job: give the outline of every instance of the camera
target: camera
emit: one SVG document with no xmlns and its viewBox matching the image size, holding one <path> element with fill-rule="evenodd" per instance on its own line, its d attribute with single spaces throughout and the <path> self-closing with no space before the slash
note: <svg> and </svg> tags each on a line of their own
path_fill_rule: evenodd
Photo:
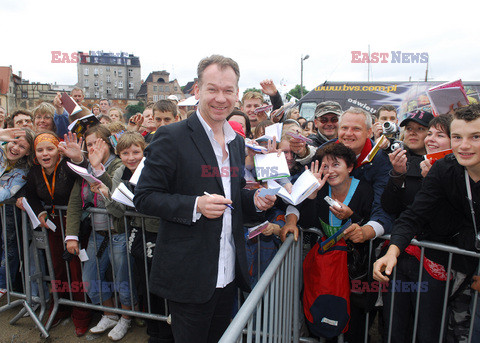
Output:
<svg viewBox="0 0 480 343">
<path fill-rule="evenodd" d="M 385 121 L 382 126 L 383 133 L 388 139 L 388 137 L 397 136 L 400 134 L 400 129 L 395 123 L 390 121 Z"/>
<path fill-rule="evenodd" d="M 398 149 L 403 149 L 404 146 L 402 141 L 398 140 L 398 138 L 400 134 L 400 130 L 399 126 L 395 124 L 396 123 L 389 121 L 387 121 L 383 123 L 382 127 L 383 135 L 387 138 L 388 142 L 388 145 L 384 150 L 387 154 L 392 152 Z"/>
</svg>

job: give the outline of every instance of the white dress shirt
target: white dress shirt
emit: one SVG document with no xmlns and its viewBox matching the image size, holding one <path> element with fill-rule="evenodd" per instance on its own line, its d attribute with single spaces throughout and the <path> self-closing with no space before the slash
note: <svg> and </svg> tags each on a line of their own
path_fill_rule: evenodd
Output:
<svg viewBox="0 0 480 343">
<path fill-rule="evenodd" d="M 235 275 L 235 246 L 232 233 L 232 216 L 231 209 L 227 207 L 223 215 L 219 257 L 218 263 L 217 288 L 222 288 L 234 281 Z M 220 171 L 225 170 L 230 170 L 230 157 L 228 144 L 235 139 L 236 134 L 226 120 L 223 125 L 224 141 L 224 147 L 215 140 L 213 131 L 197 110 L 196 114 L 198 117 L 206 133 L 214 151 L 218 165 Z M 231 184 L 230 173 L 223 177 L 224 173 L 220 173 L 225 198 L 231 199 Z M 202 215 L 196 212 L 198 196 L 194 204 L 193 223 Z M 227 153 L 227 157 L 223 162 L 223 148 Z"/>
</svg>

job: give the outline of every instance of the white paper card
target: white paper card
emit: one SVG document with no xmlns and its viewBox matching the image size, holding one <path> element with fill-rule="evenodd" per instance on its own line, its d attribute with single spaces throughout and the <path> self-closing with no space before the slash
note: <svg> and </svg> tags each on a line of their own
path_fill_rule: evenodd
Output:
<svg viewBox="0 0 480 343">
<path fill-rule="evenodd" d="M 56 230 L 56 225 L 49 219 L 47 219 L 46 223 L 49 229 L 53 231 L 54 233 Z"/>
<path fill-rule="evenodd" d="M 89 258 L 87 254 L 85 249 L 81 249 L 79 252 L 79 258 L 81 262 L 84 262 L 89 260 Z"/>
</svg>

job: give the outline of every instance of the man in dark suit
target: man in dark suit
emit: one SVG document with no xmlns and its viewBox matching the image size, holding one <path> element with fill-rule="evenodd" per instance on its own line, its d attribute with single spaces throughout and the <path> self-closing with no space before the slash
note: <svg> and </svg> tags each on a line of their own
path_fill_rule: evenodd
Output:
<svg viewBox="0 0 480 343">
<path fill-rule="evenodd" d="M 243 214 L 254 216 L 259 212 L 272 207 L 276 198 L 272 195 L 261 199 L 253 191 L 243 190 L 245 183 L 243 177 L 245 150 L 243 139 L 235 133 L 226 121 L 226 117 L 231 113 L 238 98 L 239 67 L 234 60 L 217 55 L 201 60 L 198 66 L 198 83 L 195 87 L 195 95 L 199 102 L 198 111 L 185 121 L 162 127 L 157 131 L 153 141 L 145 151 L 146 159 L 140 180 L 135 190 L 134 203 L 138 211 L 161 218 L 150 278 L 151 291 L 157 295 L 167 299 L 172 317 L 172 328 L 176 343 L 189 342 L 217 342 L 230 322 L 235 285 L 248 289 L 248 280 L 243 223 Z"/>
</svg>

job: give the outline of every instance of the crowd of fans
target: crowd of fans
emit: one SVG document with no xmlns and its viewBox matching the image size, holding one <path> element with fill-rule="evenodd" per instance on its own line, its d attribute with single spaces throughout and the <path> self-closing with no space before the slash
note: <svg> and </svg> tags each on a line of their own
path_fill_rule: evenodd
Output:
<svg viewBox="0 0 480 343">
<path fill-rule="evenodd" d="M 299 235 L 298 227 L 318 227 L 328 237 L 350 219 L 354 223 L 344 232 L 349 250 L 349 279 L 370 283 L 375 279 L 388 282 L 393 265 L 397 265 L 396 279 L 402 282 L 416 282 L 420 272 L 429 289 L 420 295 L 417 335 L 418 342 L 439 341 L 443 301 L 447 280 L 453 285 L 449 299 L 448 328 L 444 334 L 449 341 L 464 341 L 468 335 L 469 316 L 476 310 L 467 311 L 473 294 L 470 288 L 478 261 L 458 257 L 453 260 L 453 275 L 447 275 L 448 254 L 427 248 L 422 256 L 419 248 L 409 244 L 412 238 L 442 243 L 475 251 L 474 219 L 461 210 L 462 204 L 452 204 L 456 197 L 443 196 L 445 185 L 440 185 L 451 170 L 444 165 L 453 163 L 459 155 L 448 155 L 441 163 L 426 159 L 425 155 L 452 148 L 461 145 L 463 127 L 452 130 L 453 122 L 466 122 L 478 127 L 480 112 L 477 104 L 434 117 L 430 112 L 420 110 L 410 113 L 399 124 L 395 107 L 388 105 L 380 107 L 374 116 L 360 108 L 342 109 L 338 102 L 328 101 L 318 104 L 313 122 L 301 117 L 297 107 L 285 105 L 271 79 L 260 83 L 263 93 L 247 91 L 227 119 L 236 133 L 245 139 L 255 139 L 265 135 L 265 127 L 279 122 L 284 124 L 278 142 L 262 142 L 269 152 L 284 151 L 291 176 L 281 184 L 289 190 L 307 166 L 323 186 L 297 207 L 287 206 L 281 199 L 261 218 L 271 223 L 262 233 L 239 248 L 246 249 L 252 288 L 258 280 L 258 274 L 264 271 L 288 233 Z M 128 207 L 111 199 L 112 192 L 122 183 L 134 193 L 135 188 L 129 181 L 142 160 L 145 147 L 157 138 L 157 128 L 182 121 L 175 100 L 163 100 L 147 105 L 144 111 L 127 119 L 122 108 L 112 107 L 109 100 L 103 99 L 89 109 L 83 105 L 83 91 L 77 87 L 70 93 L 83 110 L 72 117 L 63 108 L 60 93 L 52 103 L 43 102 L 32 110 L 20 109 L 8 114 L 0 106 L 0 138 L 4 143 L 0 151 L 0 202 L 14 198 L 18 207 L 23 209 L 22 198 L 26 198 L 43 226 L 48 229 L 47 218 L 60 228 L 62 220 L 66 230 L 64 238 L 61 231 L 47 231 L 56 280 L 66 283 L 84 282 L 85 288 L 72 293 L 73 300 L 84 301 L 84 291 L 91 303 L 114 307 L 113 293 L 117 291 L 122 309 L 146 310 L 147 306 L 146 271 L 150 271 L 159 223 L 158 219 L 145 219 L 143 232 L 141 219 L 135 218 L 125 225 L 124 214 Z M 370 313 L 370 326 L 378 313 L 382 337 L 387 333 L 391 310 L 391 283 L 382 294 L 354 291 L 351 295 L 351 316 L 345 342 L 361 342 L 364 338 L 366 314 Z M 113 341 L 123 339 L 133 319 L 105 311 L 99 322 L 91 326 L 92 313 L 87 308 L 61 306 L 53 321 L 53 327 L 71 315 L 78 337 L 89 331 L 95 334 L 106 332 Z M 0 271 L 0 296 L 5 295 L 7 278 L 15 281 L 19 266 L 19 253 L 16 241 L 14 204 L 5 205 L 4 230 Z M 411 341 L 416 292 L 396 292 L 393 313 L 392 342 Z M 367 156 L 384 132 L 384 122 L 400 126 L 402 147 L 392 151 L 380 150 L 370 161 Z M 147 320 L 151 342 L 174 342 L 168 323 Z M 68 131 L 69 123 L 92 112 L 102 124 L 89 127 L 80 138 Z M 253 157 L 257 152 L 247 148 L 245 163 L 246 187 L 253 189 L 265 186 L 256 179 Z M 67 161 L 84 167 L 102 182 L 89 184 L 67 166 Z M 108 281 L 111 271 L 121 288 L 103 291 L 101 298 L 95 283 Z M 474 207 L 479 213 L 478 180 L 470 173 Z M 164 300 L 152 297 L 152 313 L 164 313 Z M 83 248 L 91 258 L 80 267 L 79 252 Z M 464 179 L 450 181 L 448 192 L 455 192 Z M 67 206 L 67 215 L 57 216 L 54 206 Z M 311 248 L 318 237 L 305 234 L 305 243 Z M 339 203 L 339 207 L 329 206 L 323 199 L 328 195 Z M 90 207 L 106 209 L 109 215 L 87 212 Z M 290 136 L 287 132 L 304 135 L 310 142 Z M 254 110 L 270 103 L 272 110 L 258 112 Z M 472 134 L 474 143 L 478 144 L 480 133 L 480 128 Z M 467 162 L 458 161 L 463 167 L 477 157 L 463 156 Z M 64 247 L 71 256 L 67 273 Z M 375 238 L 392 233 L 391 242 Z M 118 143 L 114 147 L 109 137 L 117 133 Z M 130 288 L 129 273 L 139 280 Z M 246 232 L 261 221 L 244 224 Z M 5 261 L 7 254 L 11 276 L 6 275 Z M 467 154 L 480 155 L 479 145 Z M 112 233 L 111 246 L 107 248 L 109 229 Z M 368 273 L 377 257 L 373 275 Z M 261 252 L 257 251 L 257 240 L 261 240 Z M 69 297 L 68 292 L 59 292 L 59 296 Z M 480 290 L 476 278 L 473 289 Z M 32 288 L 37 296 L 39 291 L 37 285 Z M 463 294 L 463 304 L 456 301 Z M 373 251 L 368 244 L 374 239 Z"/>
</svg>

